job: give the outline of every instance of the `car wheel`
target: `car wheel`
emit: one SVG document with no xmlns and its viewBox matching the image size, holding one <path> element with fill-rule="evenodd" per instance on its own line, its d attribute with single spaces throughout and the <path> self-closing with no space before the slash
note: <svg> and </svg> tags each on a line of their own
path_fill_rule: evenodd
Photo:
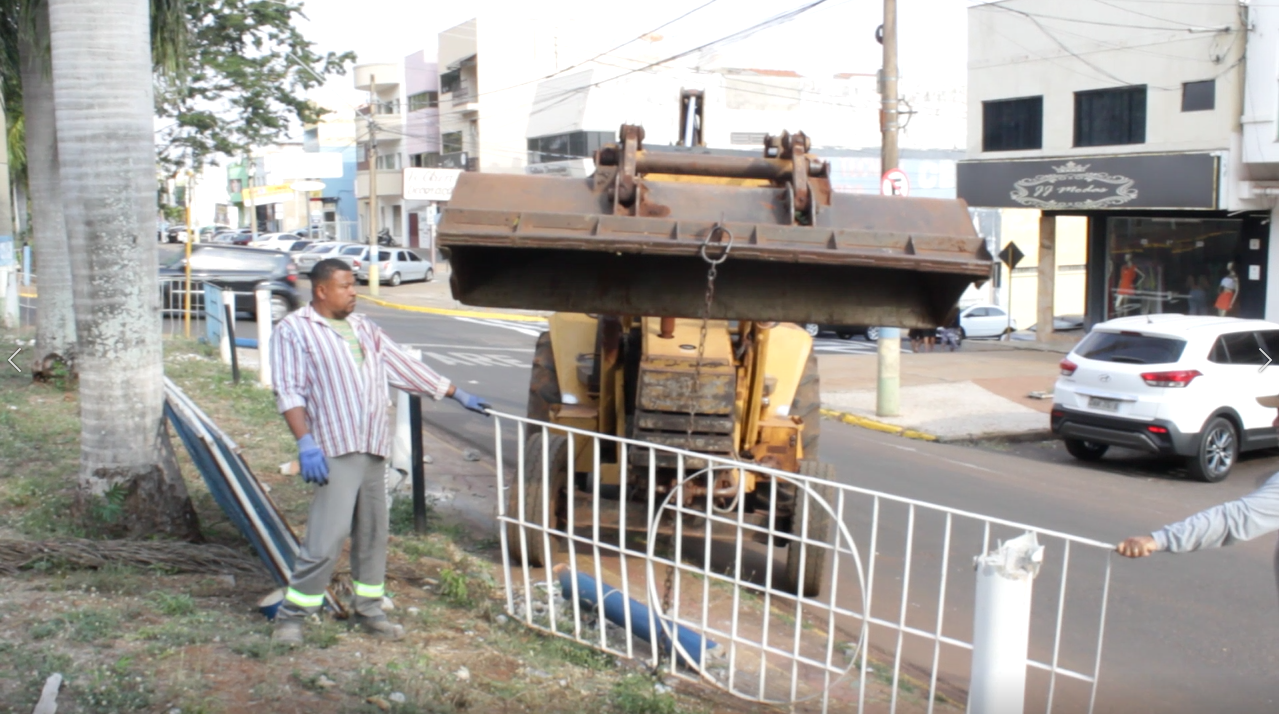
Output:
<svg viewBox="0 0 1279 714">
<path fill-rule="evenodd" d="M 402 280 L 400 273 L 397 272 L 392 274 L 388 283 L 392 286 L 398 286 L 401 284 Z"/>
<path fill-rule="evenodd" d="M 283 295 L 271 295 L 271 317 L 272 323 L 277 323 L 289 314 L 291 307 L 290 303 Z"/>
<path fill-rule="evenodd" d="M 1227 477 L 1237 460 L 1239 451 L 1238 436 L 1235 426 L 1225 417 L 1217 417 L 1210 420 L 1201 433 L 1199 446 L 1196 455 L 1189 457 L 1187 461 L 1188 470 L 1193 477 L 1211 483 L 1220 482 Z"/>
<path fill-rule="evenodd" d="M 866 328 L 865 335 L 868 341 L 877 342 L 880 337 L 880 328 L 875 326 Z"/>
<path fill-rule="evenodd" d="M 1101 459 L 1108 450 L 1109 445 L 1100 443 L 1076 439 L 1066 439 L 1065 444 L 1067 451 L 1074 457 L 1082 461 L 1097 461 Z"/>
<path fill-rule="evenodd" d="M 425 282 L 431 282 L 434 278 L 434 274 L 433 269 L 427 269 L 424 279 Z"/>
<path fill-rule="evenodd" d="M 816 337 L 820 334 L 820 329 L 818 325 L 814 323 L 808 323 L 803 326 L 805 331 L 812 337 Z"/>
</svg>

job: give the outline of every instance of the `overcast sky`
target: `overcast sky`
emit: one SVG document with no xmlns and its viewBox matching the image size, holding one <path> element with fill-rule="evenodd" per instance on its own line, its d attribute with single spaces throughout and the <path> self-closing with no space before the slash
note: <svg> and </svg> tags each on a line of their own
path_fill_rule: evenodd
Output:
<svg viewBox="0 0 1279 714">
<path fill-rule="evenodd" d="M 304 0 L 304 10 L 309 19 L 301 29 L 323 51 L 355 50 L 359 63 L 396 62 L 419 49 L 434 52 L 438 33 L 478 15 L 481 7 L 496 8 L 509 15 L 529 15 L 531 7 L 543 21 L 561 21 L 564 32 L 574 32 L 575 62 L 613 47 L 684 14 L 708 0 L 646 0 L 638 4 L 585 0 L 540 0 L 536 3 L 495 0 L 362 0 Z M 877 0 L 829 0 L 792 21 L 766 30 L 721 50 L 717 66 L 794 70 L 809 76 L 829 76 L 840 72 L 874 73 L 881 64 L 881 48 L 874 40 L 874 30 L 882 21 L 882 3 Z M 899 0 L 900 61 L 903 81 L 927 73 L 931 79 L 950 77 L 960 86 L 966 74 L 966 8 L 970 0 Z M 663 56 L 704 44 L 792 9 L 809 4 L 812 0 L 719 0 L 660 31 Z M 349 75 L 333 79 L 312 97 L 329 107 L 341 111 L 360 101 Z M 636 43 L 617 51 L 618 58 L 632 57 L 649 50 Z"/>
</svg>

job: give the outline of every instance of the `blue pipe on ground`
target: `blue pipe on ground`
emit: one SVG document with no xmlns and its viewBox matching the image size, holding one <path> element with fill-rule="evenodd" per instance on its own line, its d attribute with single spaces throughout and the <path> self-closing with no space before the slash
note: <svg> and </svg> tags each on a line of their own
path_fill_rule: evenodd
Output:
<svg viewBox="0 0 1279 714">
<path fill-rule="evenodd" d="M 605 583 L 598 583 L 590 576 L 582 572 L 577 572 L 577 588 L 573 587 L 572 572 L 568 566 L 562 563 L 555 566 L 553 571 L 567 599 L 576 594 L 583 606 L 596 610 L 599 594 L 603 593 L 604 615 L 609 621 L 621 627 L 626 628 L 626 609 L 630 610 L 631 632 L 644 641 L 653 643 L 650 627 L 650 612 L 648 607 L 632 598 L 626 598 L 622 592 Z M 702 651 L 717 648 L 718 644 L 685 627 L 675 625 L 674 629 L 680 645 L 692 660 L 693 665 L 702 660 Z M 661 625 L 653 622 L 658 629 L 659 647 L 663 653 L 669 654 L 672 648 L 669 639 Z M 689 664 L 681 654 L 679 664 Z"/>
</svg>

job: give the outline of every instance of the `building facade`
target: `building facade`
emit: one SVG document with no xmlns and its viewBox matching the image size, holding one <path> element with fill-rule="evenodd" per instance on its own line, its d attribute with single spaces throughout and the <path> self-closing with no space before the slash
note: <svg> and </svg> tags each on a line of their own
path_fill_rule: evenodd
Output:
<svg viewBox="0 0 1279 714">
<path fill-rule="evenodd" d="M 1246 53 L 1250 65 L 1256 36 L 1248 31 L 1247 11 L 1233 0 L 1206 0 L 1191 4 L 1153 4 L 1137 9 L 1098 0 L 1064 3 L 1047 0 L 1007 0 L 969 8 L 968 158 L 957 167 L 958 194 L 974 207 L 1039 211 L 1039 227 L 1027 252 L 1035 252 L 1037 322 L 1045 325 L 1054 314 L 1055 280 L 1064 261 L 1083 261 L 1084 311 L 1089 324 L 1120 316 L 1163 313 L 1222 314 L 1249 317 L 1276 316 L 1267 299 L 1271 202 L 1247 199 L 1243 190 L 1249 156 L 1240 151 Z M 1065 234 L 1082 235 L 1086 250 L 1061 243 Z M 1268 83 L 1275 85 L 1273 49 Z"/>
</svg>

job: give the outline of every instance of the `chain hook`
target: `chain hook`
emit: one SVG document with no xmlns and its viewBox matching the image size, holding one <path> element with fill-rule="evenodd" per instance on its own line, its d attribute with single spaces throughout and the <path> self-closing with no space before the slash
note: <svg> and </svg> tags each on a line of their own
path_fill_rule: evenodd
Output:
<svg viewBox="0 0 1279 714">
<path fill-rule="evenodd" d="M 707 263 L 712 266 L 717 266 L 725 261 L 729 256 L 735 240 L 732 232 L 721 222 L 716 224 L 708 233 L 700 247 L 700 256 Z M 712 239 L 725 234 L 728 238 L 727 242 L 722 244 L 717 239 L 714 244 L 723 246 L 722 251 L 718 257 L 713 259 L 708 254 L 707 249 L 712 243 Z"/>
</svg>

